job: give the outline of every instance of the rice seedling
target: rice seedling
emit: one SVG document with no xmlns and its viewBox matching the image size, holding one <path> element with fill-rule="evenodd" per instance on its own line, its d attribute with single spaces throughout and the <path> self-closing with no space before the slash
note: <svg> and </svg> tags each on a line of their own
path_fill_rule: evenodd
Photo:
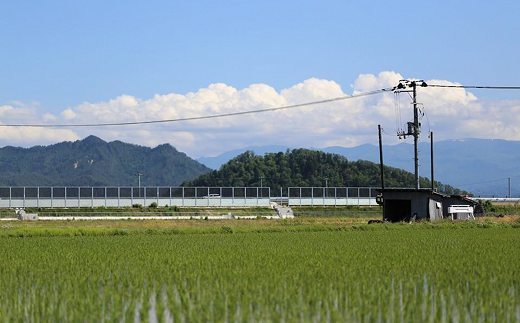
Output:
<svg viewBox="0 0 520 323">
<path fill-rule="evenodd" d="M 138 231 L 122 233 L 91 230 L 69 235 L 0 236 L 0 316 L 3 321 L 147 321 L 156 322 L 261 321 L 438 322 L 520 322 L 520 229 L 500 225 L 483 228 L 473 225 L 441 225 L 433 229 L 428 223 L 413 226 L 385 225 L 337 231 L 331 230 L 312 230 L 260 232 L 241 232 L 230 226 L 215 227 L 209 232 L 196 232 L 189 234 Z"/>
</svg>

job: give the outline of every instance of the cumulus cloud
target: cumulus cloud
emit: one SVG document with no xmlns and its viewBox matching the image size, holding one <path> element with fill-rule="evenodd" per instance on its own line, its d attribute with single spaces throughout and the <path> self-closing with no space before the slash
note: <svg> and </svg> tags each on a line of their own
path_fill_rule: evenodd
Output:
<svg viewBox="0 0 520 323">
<path fill-rule="evenodd" d="M 38 110 L 38 104 L 32 103 L 26 105 L 20 102 L 13 102 L 11 104 L 0 106 L 0 145 L 5 146 L 9 145 L 14 146 L 28 146 L 48 144 L 64 141 L 72 141 L 80 139 L 80 136 L 71 129 L 58 129 L 27 127 L 6 127 L 1 125 L 12 124 L 41 124 L 58 121 L 59 118 L 51 114 L 42 112 Z"/>
<path fill-rule="evenodd" d="M 159 124 L 120 127 L 72 128 L 0 128 L 0 144 L 28 146 L 36 144 L 48 144 L 66 140 L 75 140 L 94 134 L 107 141 L 116 140 L 150 146 L 167 142 L 193 157 L 214 155 L 229 150 L 246 146 L 279 144 L 294 147 L 324 147 L 334 145 L 349 147 L 365 143 L 377 143 L 377 125 L 381 124 L 389 135 L 384 140 L 386 144 L 398 144 L 397 126 L 413 119 L 409 96 L 406 92 L 397 97 L 392 92 L 285 110 L 231 117 Z M 75 107 L 68 108 L 57 114 L 46 113 L 35 103 L 25 104 L 18 102 L 0 106 L 0 123 L 7 124 L 33 123 L 54 124 L 64 123 L 71 124 L 129 122 L 185 118 L 278 107 L 345 96 L 394 86 L 404 77 L 398 73 L 388 71 L 377 74 L 363 74 L 354 80 L 348 92 L 332 80 L 312 78 L 280 91 L 266 84 L 254 84 L 242 90 L 220 83 L 185 94 L 170 93 L 143 100 L 130 95 L 123 95 L 108 101 L 94 103 L 86 102 Z M 421 104 L 422 138 L 430 130 L 435 131 L 437 140 L 475 137 L 520 140 L 520 101 L 497 101 L 480 99 L 464 89 L 428 88 L 418 89 L 418 99 Z M 431 84 L 457 84 L 446 80 L 425 80 Z M 400 103 L 400 110 L 396 110 L 396 103 Z"/>
</svg>

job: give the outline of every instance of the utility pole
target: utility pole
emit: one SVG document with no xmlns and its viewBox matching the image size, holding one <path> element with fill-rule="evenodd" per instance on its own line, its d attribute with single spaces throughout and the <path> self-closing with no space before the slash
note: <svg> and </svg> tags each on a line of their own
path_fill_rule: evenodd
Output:
<svg viewBox="0 0 520 323">
<path fill-rule="evenodd" d="M 509 198 L 513 197 L 511 195 L 511 179 L 509 176 L 508 181 L 508 196 Z"/>
<path fill-rule="evenodd" d="M 420 129 L 418 118 L 418 113 L 416 97 L 417 95 L 416 86 L 416 82 L 412 80 L 411 84 L 413 91 L 413 101 L 414 123 L 413 127 L 414 147 L 414 152 L 415 174 L 415 190 L 419 189 L 420 186 L 419 181 L 419 157 L 418 144 Z"/>
<path fill-rule="evenodd" d="M 141 173 L 137 173 L 134 175 L 138 176 L 138 185 L 139 197 L 141 197 L 140 191 L 141 185 L 141 176 L 143 176 L 143 174 Z"/>
<path fill-rule="evenodd" d="M 381 125 L 378 125 L 379 141 L 379 148 L 380 160 L 381 186 L 382 190 L 386 189 L 385 188 L 384 177 L 384 172 L 383 155 L 382 140 Z"/>
<path fill-rule="evenodd" d="M 413 111 L 414 117 L 413 122 L 407 122 L 408 130 L 406 133 L 398 132 L 399 137 L 413 136 L 414 140 L 414 151 L 415 185 L 415 189 L 420 189 L 419 178 L 419 154 L 418 145 L 421 123 L 420 125 L 419 120 L 418 105 L 421 103 L 417 103 L 417 86 L 426 87 L 428 86 L 424 81 L 420 80 L 419 81 L 401 80 L 398 85 L 394 88 L 394 92 L 398 93 L 403 92 L 412 92 L 412 99 Z M 413 90 L 404 90 L 407 88 L 411 88 Z"/>
<path fill-rule="evenodd" d="M 327 176 L 325 179 L 326 184 L 325 187 L 325 197 L 327 197 L 328 191 L 327 193 L 328 189 L 328 182 L 329 178 Z"/>
<path fill-rule="evenodd" d="M 432 191 L 435 191 L 434 171 L 434 141 L 433 132 L 430 132 L 431 148 L 431 187 Z"/>
</svg>

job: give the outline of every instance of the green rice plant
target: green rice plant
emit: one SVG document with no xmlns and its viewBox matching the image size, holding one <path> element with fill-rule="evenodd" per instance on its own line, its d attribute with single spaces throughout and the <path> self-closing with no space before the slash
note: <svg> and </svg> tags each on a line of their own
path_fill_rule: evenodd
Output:
<svg viewBox="0 0 520 323">
<path fill-rule="evenodd" d="M 354 322 L 520 322 L 520 230 L 505 225 L 455 224 L 447 222 L 439 224 L 419 223 L 415 225 L 398 224 L 360 225 L 337 227 L 320 225 L 280 226 L 269 227 L 269 231 L 228 226 L 201 228 L 110 231 L 102 228 L 14 228 L 4 230 L 14 234 L 0 235 L 0 314 L 2 321 L 150 321 L 221 322 L 225 321 Z"/>
</svg>

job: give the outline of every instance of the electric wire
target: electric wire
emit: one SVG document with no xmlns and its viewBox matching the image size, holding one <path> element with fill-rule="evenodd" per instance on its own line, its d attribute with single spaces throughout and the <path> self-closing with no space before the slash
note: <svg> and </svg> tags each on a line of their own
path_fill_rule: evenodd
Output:
<svg viewBox="0 0 520 323">
<path fill-rule="evenodd" d="M 491 183 L 495 182 L 506 181 L 511 178 L 515 178 L 520 177 L 520 174 L 516 174 L 518 175 L 514 175 L 506 177 L 488 180 L 484 181 L 469 183 L 457 183 L 452 185 L 461 186 L 471 186 L 481 184 Z"/>
<path fill-rule="evenodd" d="M 392 134 L 387 133 L 382 126 L 381 129 L 382 133 L 388 136 L 394 137 L 394 135 Z"/>
<path fill-rule="evenodd" d="M 399 122 L 398 127 L 399 125 L 399 130 L 400 132 L 404 132 L 402 121 L 402 111 L 401 102 L 400 98 L 401 98 L 399 93 L 397 93 L 398 97 L 398 112 Z"/>
<path fill-rule="evenodd" d="M 428 115 L 426 111 L 426 108 L 423 104 L 422 109 L 423 107 L 423 113 L 426 118 L 428 127 L 428 132 L 431 133 L 431 129 L 429 121 Z"/>
<path fill-rule="evenodd" d="M 503 178 L 491 180 L 479 182 L 471 183 L 454 184 L 452 185 L 461 186 L 471 186 L 475 185 L 491 183 L 496 182 L 506 181 L 508 178 L 506 177 L 507 178 Z M 517 176 L 510 176 L 509 178 L 519 177 L 518 176 L 520 175 L 515 175 Z"/>
<path fill-rule="evenodd" d="M 172 119 L 127 122 L 105 123 L 79 124 L 0 124 L 0 127 L 23 127 L 46 128 L 66 128 L 89 127 L 98 127 L 123 126 L 149 124 L 167 123 L 198 120 L 219 118 L 268 112 L 290 109 L 338 101 L 357 98 L 381 93 L 386 92 L 393 91 L 393 88 L 384 88 L 377 90 L 359 93 L 348 96 L 339 97 L 317 101 L 303 103 L 286 106 L 282 106 L 271 108 L 252 110 L 210 115 Z"/>
<path fill-rule="evenodd" d="M 452 85 L 432 84 L 428 84 L 427 87 L 451 88 L 464 88 L 485 89 L 496 89 L 515 90 L 520 90 L 520 86 L 485 86 L 465 85 Z"/>
<path fill-rule="evenodd" d="M 398 95 L 395 91 L 394 94 L 394 107 L 395 121 L 396 133 L 400 132 L 399 131 L 398 118 L 398 113 L 397 102 L 398 98 L 397 95 Z"/>
<path fill-rule="evenodd" d="M 396 123 L 396 132 L 398 133 L 402 132 L 402 124 L 401 105 L 399 92 L 394 92 L 394 103 L 395 107 Z"/>
<path fill-rule="evenodd" d="M 513 90 L 520 90 L 520 86 L 491 86 L 469 85 L 452 85 L 432 84 L 428 84 L 425 86 L 429 87 L 446 88 L 454 88 L 475 89 L 492 89 Z M 423 112 L 426 117 L 428 125 L 429 131 L 430 132 L 431 132 L 428 115 L 427 115 L 425 107 L 423 105 Z M 413 97 L 408 93 L 411 99 Z M 397 87 L 393 89 L 395 90 Z M 394 93 L 398 93 L 400 92 L 396 92 Z"/>
</svg>

